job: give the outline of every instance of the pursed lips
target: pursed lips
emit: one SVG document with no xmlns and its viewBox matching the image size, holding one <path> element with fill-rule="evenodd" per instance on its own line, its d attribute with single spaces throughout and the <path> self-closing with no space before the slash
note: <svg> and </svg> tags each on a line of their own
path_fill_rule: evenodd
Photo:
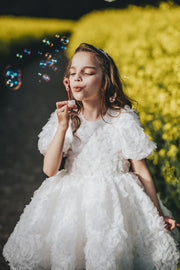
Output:
<svg viewBox="0 0 180 270">
<path fill-rule="evenodd" d="M 73 90 L 76 92 L 78 92 L 82 90 L 84 88 L 82 87 L 77 86 L 73 87 Z"/>
</svg>

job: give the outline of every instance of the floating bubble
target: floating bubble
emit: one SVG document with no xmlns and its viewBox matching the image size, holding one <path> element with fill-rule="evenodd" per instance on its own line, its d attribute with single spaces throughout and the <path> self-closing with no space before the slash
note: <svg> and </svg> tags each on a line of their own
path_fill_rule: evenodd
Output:
<svg viewBox="0 0 180 270">
<path fill-rule="evenodd" d="M 5 73 L 4 71 L 5 77 L 5 83 L 7 87 L 13 90 L 18 90 L 22 84 L 21 79 L 21 73 L 20 69 L 13 68 L 12 66 L 9 66 L 5 68 Z"/>
<path fill-rule="evenodd" d="M 6 81 L 6 85 L 10 87 L 11 88 L 12 88 L 14 84 L 13 85 L 13 80 L 10 79 Z"/>
<path fill-rule="evenodd" d="M 46 54 L 45 52 L 45 57 L 50 59 L 52 56 L 48 51 Z"/>
<path fill-rule="evenodd" d="M 43 60 L 39 62 L 41 63 L 39 64 L 41 68 L 45 68 L 47 65 L 46 61 Z"/>
<path fill-rule="evenodd" d="M 50 80 L 50 76 L 46 75 L 48 74 L 43 74 L 42 77 L 46 82 L 49 82 Z"/>
<path fill-rule="evenodd" d="M 55 64 L 58 62 L 57 59 L 53 58 L 50 60 Z"/>
<path fill-rule="evenodd" d="M 53 71 L 57 71 L 59 69 L 55 66 L 51 66 L 53 67 L 51 68 Z"/>
<path fill-rule="evenodd" d="M 22 59 L 23 57 L 23 55 L 18 53 L 16 55 L 17 58 Z"/>
<path fill-rule="evenodd" d="M 43 44 L 48 45 L 50 45 L 50 41 L 46 38 L 45 38 L 42 40 Z"/>
<path fill-rule="evenodd" d="M 66 46 L 62 46 L 60 47 L 62 50 L 66 50 L 68 48 Z"/>
<path fill-rule="evenodd" d="M 130 79 L 130 77 L 125 75 L 124 76 L 123 75 L 124 79 Z"/>
<path fill-rule="evenodd" d="M 54 65 L 54 62 L 52 60 L 48 60 L 46 63 L 47 66 L 50 67 Z"/>
<path fill-rule="evenodd" d="M 55 49 L 55 52 L 59 52 L 59 50 L 57 49 Z"/>
<path fill-rule="evenodd" d="M 28 55 L 32 54 L 31 53 L 31 51 L 26 49 L 24 49 L 24 53 Z"/>
<path fill-rule="evenodd" d="M 67 45 L 69 43 L 69 39 L 65 36 L 62 36 L 60 40 L 63 45 Z"/>
<path fill-rule="evenodd" d="M 42 75 L 42 73 L 38 72 L 38 76 L 39 78 L 38 82 L 41 83 Z"/>
<path fill-rule="evenodd" d="M 36 52 L 39 54 L 37 55 L 41 55 L 44 54 L 40 51 Z"/>
</svg>

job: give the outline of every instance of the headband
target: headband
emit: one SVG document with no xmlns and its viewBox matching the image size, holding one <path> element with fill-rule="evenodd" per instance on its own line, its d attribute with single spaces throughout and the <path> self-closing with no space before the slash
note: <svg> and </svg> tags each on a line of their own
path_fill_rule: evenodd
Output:
<svg viewBox="0 0 180 270">
<path fill-rule="evenodd" d="M 103 50 L 97 47 L 96 48 L 99 52 L 103 53 L 103 54 L 109 61 L 109 56 L 106 51 Z"/>
</svg>

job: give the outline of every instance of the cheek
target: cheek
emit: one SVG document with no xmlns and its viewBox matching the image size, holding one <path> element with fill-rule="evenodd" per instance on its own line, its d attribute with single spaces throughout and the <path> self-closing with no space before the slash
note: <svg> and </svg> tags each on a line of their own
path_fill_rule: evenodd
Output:
<svg viewBox="0 0 180 270">
<path fill-rule="evenodd" d="M 94 87 L 94 88 L 98 89 L 96 88 L 100 89 L 102 84 L 102 78 L 101 77 L 97 77 L 92 80 L 92 84 Z"/>
</svg>

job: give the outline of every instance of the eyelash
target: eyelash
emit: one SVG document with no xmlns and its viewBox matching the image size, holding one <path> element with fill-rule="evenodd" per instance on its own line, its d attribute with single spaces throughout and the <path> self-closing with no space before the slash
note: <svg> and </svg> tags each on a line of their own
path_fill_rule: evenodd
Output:
<svg viewBox="0 0 180 270">
<path fill-rule="evenodd" d="M 85 73 L 83 74 L 89 75 L 93 75 L 95 73 Z M 71 76 L 75 75 L 75 73 L 70 73 Z"/>
</svg>

